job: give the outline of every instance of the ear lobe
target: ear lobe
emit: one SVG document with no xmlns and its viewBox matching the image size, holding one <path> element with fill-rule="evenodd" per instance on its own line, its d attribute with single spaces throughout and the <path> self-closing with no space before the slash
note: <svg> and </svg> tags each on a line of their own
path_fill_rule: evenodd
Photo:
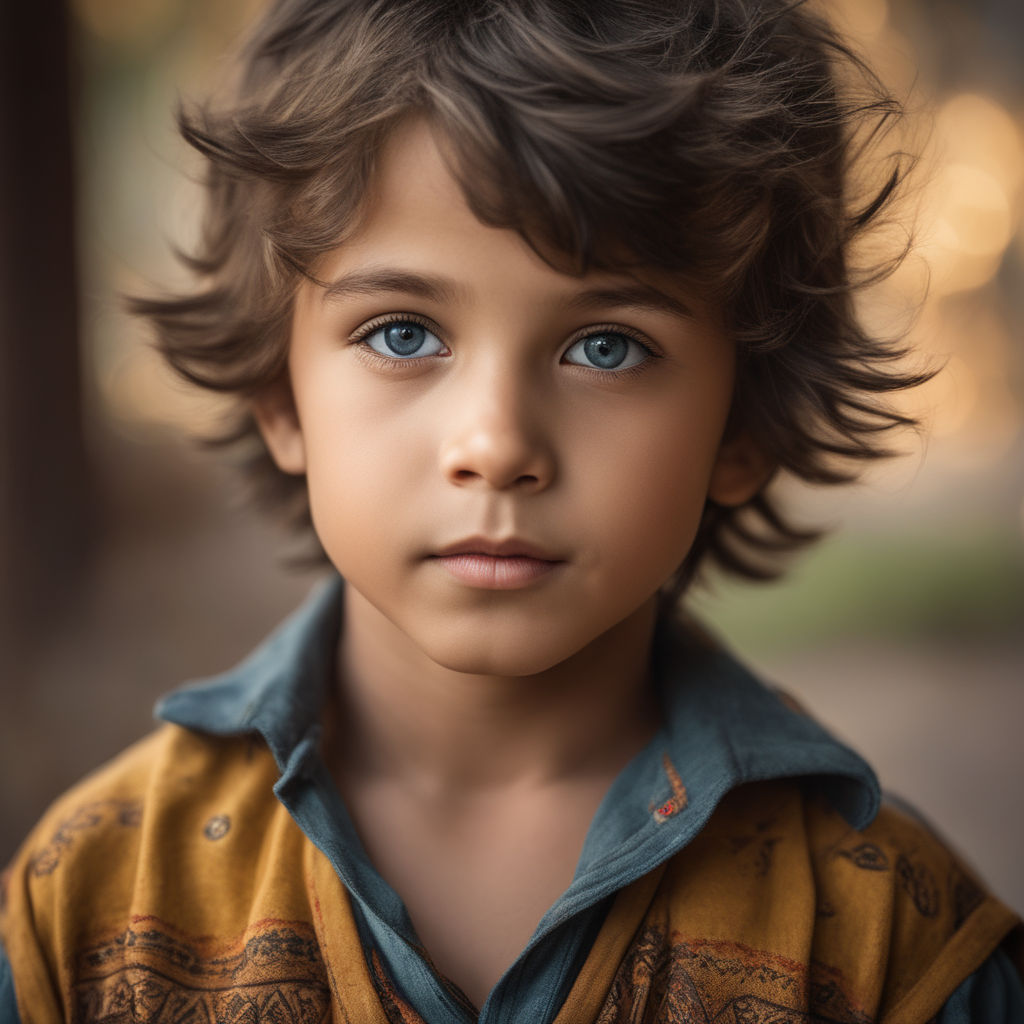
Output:
<svg viewBox="0 0 1024 1024">
<path fill-rule="evenodd" d="M 302 429 L 289 380 L 285 377 L 267 387 L 251 401 L 251 409 L 261 434 L 274 461 L 281 471 L 289 474 L 300 475 L 306 472 L 306 456 Z"/>
<path fill-rule="evenodd" d="M 744 430 L 723 439 L 713 466 L 708 489 L 708 498 L 720 505 L 731 507 L 739 506 L 749 500 L 765 486 L 777 467 Z"/>
</svg>

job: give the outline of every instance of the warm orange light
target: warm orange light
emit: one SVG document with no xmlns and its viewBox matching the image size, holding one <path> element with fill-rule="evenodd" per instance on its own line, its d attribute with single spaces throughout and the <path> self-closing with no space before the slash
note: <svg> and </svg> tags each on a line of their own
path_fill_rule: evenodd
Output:
<svg viewBox="0 0 1024 1024">
<path fill-rule="evenodd" d="M 952 97 L 942 105 L 935 119 L 936 139 L 945 162 L 970 165 L 988 174 L 996 180 L 1006 195 L 1011 197 L 1018 193 L 1024 180 L 1024 138 L 1013 117 L 993 99 L 977 93 L 962 93 Z"/>
<path fill-rule="evenodd" d="M 1012 238 L 1015 220 L 1009 198 L 1000 182 L 985 170 L 969 164 L 950 164 L 940 169 L 931 185 L 926 199 L 920 239 L 923 254 L 932 268 L 932 293 L 934 297 L 977 288 L 989 282 L 998 270 L 1004 252 Z"/>
<path fill-rule="evenodd" d="M 71 0 L 71 10 L 88 32 L 102 41 L 117 44 L 139 46 L 151 40 L 168 27 L 181 6 L 177 0 Z"/>
<path fill-rule="evenodd" d="M 889 0 L 832 0 L 828 6 L 828 13 L 838 28 L 845 34 L 857 40 L 876 36 L 884 30 L 889 20 Z"/>
<path fill-rule="evenodd" d="M 950 357 L 945 366 L 927 386 L 922 400 L 932 436 L 938 438 L 954 434 L 966 424 L 977 403 L 979 395 L 979 384 L 977 374 L 972 366 L 960 357 L 955 355 Z"/>
<path fill-rule="evenodd" d="M 125 423 L 143 423 L 174 428 L 198 435 L 210 433 L 222 424 L 227 407 L 225 402 L 188 386 L 174 376 L 150 346 L 142 345 L 142 338 L 136 338 L 136 344 L 127 346 L 121 358 L 99 375 L 98 384 L 106 406 L 115 420 Z"/>
<path fill-rule="evenodd" d="M 957 249 L 970 256 L 985 256 L 1003 253 L 1012 236 L 1012 218 L 1010 200 L 1000 182 L 986 171 L 969 164 L 951 164 L 943 170 L 939 186 L 941 196 L 942 224 L 955 235 Z"/>
<path fill-rule="evenodd" d="M 1021 409 L 1006 373 L 1013 346 L 1009 325 L 993 308 L 989 290 L 942 299 L 929 304 L 909 339 L 917 352 L 931 352 L 931 365 L 941 370 L 930 382 L 905 396 L 905 408 L 924 420 L 932 438 L 962 452 L 965 458 L 986 461 L 1001 457 L 1021 427 Z"/>
</svg>

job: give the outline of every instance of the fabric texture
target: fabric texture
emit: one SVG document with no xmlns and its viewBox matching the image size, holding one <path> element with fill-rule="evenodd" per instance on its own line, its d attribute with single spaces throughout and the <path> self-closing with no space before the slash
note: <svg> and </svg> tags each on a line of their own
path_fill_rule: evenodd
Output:
<svg viewBox="0 0 1024 1024">
<path fill-rule="evenodd" d="M 15 989 L 9 961 L 1 945 L 0 948 L 0 1024 L 16 1024 L 19 1018 Z"/>
<path fill-rule="evenodd" d="M 343 599 L 341 582 L 334 578 L 237 670 L 172 695 L 159 708 L 168 723 L 60 799 L 32 834 L 6 875 L 0 926 L 23 1024 L 67 1021 L 348 1021 L 371 1024 L 550 1021 L 556 1024 L 801 1021 L 921 1023 L 972 1005 L 1001 978 L 1010 996 L 1020 988 L 1008 959 L 990 957 L 1018 921 L 917 821 L 879 802 L 878 786 L 866 764 L 723 653 L 687 632 L 665 627 L 655 643 L 655 677 L 664 706 L 665 726 L 615 781 L 594 819 L 572 883 L 541 920 L 532 939 L 478 1012 L 452 983 L 435 972 L 399 897 L 372 867 L 321 757 L 321 714 L 333 666 Z"/>
<path fill-rule="evenodd" d="M 1009 957 L 1003 950 L 998 950 L 978 971 L 968 977 L 958 988 L 946 1003 L 935 1024 L 975 1024 L 980 1021 L 986 1024 L 1019 1024 L 1024 1021 L 1024 989 L 1020 977 Z"/>
</svg>

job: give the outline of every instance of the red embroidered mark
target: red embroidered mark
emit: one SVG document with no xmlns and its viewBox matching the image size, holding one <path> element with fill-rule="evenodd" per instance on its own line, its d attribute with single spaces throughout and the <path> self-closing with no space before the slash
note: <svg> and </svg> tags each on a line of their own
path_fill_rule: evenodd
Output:
<svg viewBox="0 0 1024 1024">
<path fill-rule="evenodd" d="M 667 754 L 661 760 L 673 794 L 671 798 L 653 811 L 653 816 L 656 822 L 660 823 L 677 814 L 687 806 L 688 800 L 686 788 Z"/>
</svg>

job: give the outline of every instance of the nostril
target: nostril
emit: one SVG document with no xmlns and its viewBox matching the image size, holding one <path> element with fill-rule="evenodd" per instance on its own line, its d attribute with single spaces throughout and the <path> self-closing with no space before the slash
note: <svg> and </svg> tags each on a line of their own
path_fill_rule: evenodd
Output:
<svg viewBox="0 0 1024 1024">
<path fill-rule="evenodd" d="M 463 468 L 452 471 L 449 479 L 458 484 L 470 484 L 485 480 L 493 486 L 504 488 L 516 488 L 520 487 L 533 488 L 540 486 L 541 479 L 539 475 L 531 473 L 527 474 L 520 474 L 502 482 L 495 480 L 493 475 Z"/>
<path fill-rule="evenodd" d="M 467 487 L 486 486 L 501 490 L 515 488 L 532 491 L 542 489 L 549 483 L 554 473 L 553 457 L 544 443 L 517 430 L 505 429 L 501 424 L 488 426 L 474 423 L 473 428 L 446 441 L 439 458 L 439 467 L 447 480 L 457 486 Z"/>
</svg>

